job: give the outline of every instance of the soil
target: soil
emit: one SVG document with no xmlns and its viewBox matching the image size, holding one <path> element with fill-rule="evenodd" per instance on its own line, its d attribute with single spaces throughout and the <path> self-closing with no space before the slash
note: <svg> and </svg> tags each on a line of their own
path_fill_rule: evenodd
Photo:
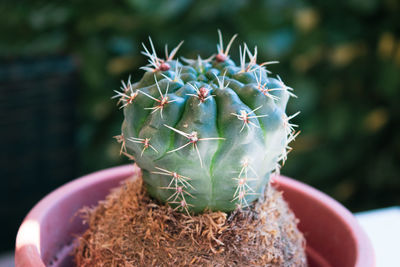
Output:
<svg viewBox="0 0 400 267">
<path fill-rule="evenodd" d="M 213 212 L 209 211 L 202 214 L 189 216 L 183 213 L 175 211 L 167 205 L 160 204 L 149 198 L 144 189 L 141 178 L 134 177 L 125 181 L 123 185 L 115 190 L 95 208 L 86 208 L 81 212 L 90 228 L 79 238 L 79 243 L 75 252 L 75 260 L 78 266 L 297 266 L 307 266 L 305 250 L 305 239 L 297 227 L 297 220 L 282 197 L 282 194 L 270 186 L 265 191 L 263 196 L 249 208 L 235 211 L 229 214 L 222 212 Z"/>
</svg>

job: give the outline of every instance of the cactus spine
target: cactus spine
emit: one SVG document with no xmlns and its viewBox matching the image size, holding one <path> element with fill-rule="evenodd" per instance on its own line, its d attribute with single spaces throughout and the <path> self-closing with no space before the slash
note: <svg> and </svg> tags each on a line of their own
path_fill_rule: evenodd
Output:
<svg viewBox="0 0 400 267">
<path fill-rule="evenodd" d="M 127 83 L 122 82 L 121 91 L 115 91 L 125 117 L 122 126 L 122 132 L 118 139 L 121 144 L 121 152 L 134 159 L 142 170 L 143 179 L 149 194 L 160 201 L 168 203 L 177 210 L 198 213 L 206 209 L 225 211 L 231 211 L 238 207 L 246 207 L 260 195 L 267 184 L 271 173 L 279 171 L 281 162 L 286 160 L 289 144 L 297 135 L 290 121 L 296 114 L 287 117 L 285 110 L 289 97 L 294 96 L 291 88 L 285 85 L 279 77 L 273 79 L 265 66 L 276 62 L 257 63 L 257 47 L 252 53 L 246 44 L 239 47 L 240 62 L 238 66 L 229 58 L 229 51 L 236 34 L 224 49 L 222 35 L 218 30 L 220 42 L 217 46 L 218 54 L 207 59 L 182 59 L 182 63 L 174 58 L 182 42 L 168 54 L 167 48 L 165 59 L 159 58 L 150 39 L 151 51 L 144 45 L 144 54 L 149 58 L 149 65 L 142 67 L 146 72 L 138 82 L 132 84 L 130 78 Z"/>
</svg>

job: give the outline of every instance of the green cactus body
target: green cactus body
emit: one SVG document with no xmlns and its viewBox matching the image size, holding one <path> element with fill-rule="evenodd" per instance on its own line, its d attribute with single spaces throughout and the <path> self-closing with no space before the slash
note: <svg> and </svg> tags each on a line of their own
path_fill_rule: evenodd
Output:
<svg viewBox="0 0 400 267">
<path fill-rule="evenodd" d="M 124 144 L 122 150 L 133 157 L 142 170 L 143 180 L 150 195 L 160 201 L 168 203 L 178 210 L 197 213 L 207 210 L 231 211 L 238 207 L 245 207 L 260 196 L 268 182 L 271 173 L 279 169 L 279 162 L 286 159 L 288 144 L 295 136 L 290 119 L 285 113 L 286 103 L 292 94 L 289 87 L 285 86 L 281 80 L 269 77 L 268 72 L 263 64 L 256 64 L 257 50 L 252 55 L 246 45 L 241 53 L 241 63 L 238 67 L 229 57 L 228 53 L 231 42 L 224 53 L 221 40 L 215 59 L 184 60 L 183 64 L 173 59 L 177 49 L 173 49 L 172 57 L 167 56 L 165 60 L 158 59 L 153 48 L 152 53 L 145 49 L 152 63 L 141 80 L 133 84 L 123 84 L 123 92 L 117 92 L 124 109 L 124 119 L 120 141 Z M 250 63 L 245 63 L 246 53 L 250 59 Z"/>
</svg>

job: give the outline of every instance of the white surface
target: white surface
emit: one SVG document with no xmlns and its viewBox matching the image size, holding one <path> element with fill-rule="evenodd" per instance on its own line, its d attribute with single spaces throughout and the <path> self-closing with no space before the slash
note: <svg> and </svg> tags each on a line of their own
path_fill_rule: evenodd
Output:
<svg viewBox="0 0 400 267">
<path fill-rule="evenodd" d="M 376 267 L 400 267 L 400 207 L 392 207 L 358 213 L 355 214 L 356 218 L 367 233 L 371 241 L 374 248 L 376 260 Z"/>
</svg>

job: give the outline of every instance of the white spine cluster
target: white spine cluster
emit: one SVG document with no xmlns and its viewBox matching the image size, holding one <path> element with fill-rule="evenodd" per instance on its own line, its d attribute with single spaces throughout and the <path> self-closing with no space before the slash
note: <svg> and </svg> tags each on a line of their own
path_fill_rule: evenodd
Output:
<svg viewBox="0 0 400 267">
<path fill-rule="evenodd" d="M 181 209 L 185 211 L 189 215 L 188 207 L 193 207 L 193 205 L 187 203 L 185 196 L 189 196 L 195 199 L 195 197 L 186 190 L 189 188 L 195 191 L 195 188 L 190 184 L 191 178 L 181 175 L 175 172 L 170 171 L 159 167 L 154 167 L 159 171 L 152 172 L 152 173 L 171 177 L 170 183 L 165 187 L 160 187 L 160 189 L 173 190 L 174 192 L 167 200 L 168 203 L 173 204 L 178 204 L 175 210 Z"/>
<path fill-rule="evenodd" d="M 258 180 L 259 177 L 254 169 L 250 164 L 248 158 L 246 158 L 242 161 L 241 168 L 237 177 L 231 178 L 237 182 L 237 186 L 232 198 L 231 202 L 238 200 L 238 208 L 244 208 L 248 206 L 249 206 L 249 204 L 246 199 L 246 196 L 251 195 L 255 195 L 259 194 L 257 193 L 249 186 L 248 182 L 251 181 Z M 253 173 L 251 174 L 255 176 L 249 176 L 249 173 Z"/>
</svg>

